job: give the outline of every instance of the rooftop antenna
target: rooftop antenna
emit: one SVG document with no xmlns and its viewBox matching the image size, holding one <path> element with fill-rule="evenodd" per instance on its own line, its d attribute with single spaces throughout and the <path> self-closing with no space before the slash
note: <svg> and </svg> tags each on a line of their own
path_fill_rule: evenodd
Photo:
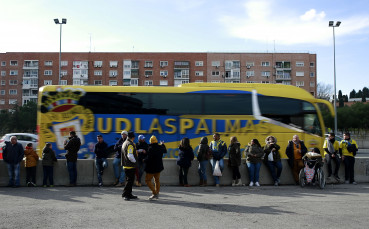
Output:
<svg viewBox="0 0 369 229">
<path fill-rule="evenodd" d="M 90 49 L 89 49 L 91 53 L 91 33 L 89 33 L 90 39 Z"/>
</svg>

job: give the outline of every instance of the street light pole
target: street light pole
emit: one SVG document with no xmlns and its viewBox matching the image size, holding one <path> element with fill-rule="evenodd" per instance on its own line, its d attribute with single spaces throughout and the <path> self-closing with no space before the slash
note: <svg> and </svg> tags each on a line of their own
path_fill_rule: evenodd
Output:
<svg viewBox="0 0 369 229">
<path fill-rule="evenodd" d="M 58 85 L 61 85 L 61 45 L 62 29 L 62 24 L 66 24 L 67 23 L 67 19 L 63 18 L 61 22 L 59 22 L 59 19 L 54 19 L 55 24 L 59 24 L 60 26 L 60 44 L 59 59 L 59 70 Z"/>
<path fill-rule="evenodd" d="M 337 104 L 336 106 L 337 101 L 336 96 L 337 96 L 336 89 L 336 66 L 335 49 L 335 27 L 339 27 L 341 23 L 341 21 L 337 21 L 335 25 L 334 26 L 334 21 L 329 21 L 329 27 L 332 27 L 333 29 L 333 37 L 334 55 L 334 111 L 335 115 L 334 124 L 334 132 L 336 136 L 337 134 Z"/>
</svg>

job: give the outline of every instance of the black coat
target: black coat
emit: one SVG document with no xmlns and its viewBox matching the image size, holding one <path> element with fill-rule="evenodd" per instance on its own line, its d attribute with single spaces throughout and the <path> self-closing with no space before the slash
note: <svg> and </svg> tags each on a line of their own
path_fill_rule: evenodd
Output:
<svg viewBox="0 0 369 229">
<path fill-rule="evenodd" d="M 69 140 L 65 145 L 65 147 L 64 147 L 67 152 L 65 156 L 67 160 L 67 162 L 76 162 L 78 157 L 78 152 L 80 148 L 81 144 L 80 138 L 79 138 L 76 136 L 72 137 L 71 136 Z"/>
<path fill-rule="evenodd" d="M 144 161 L 146 164 L 145 171 L 146 173 L 150 173 L 152 174 L 161 172 L 164 168 L 162 158 L 163 158 L 163 154 L 166 154 L 167 151 L 165 145 L 163 144 L 159 145 L 158 143 L 154 143 L 149 145 L 146 157 L 144 160 Z"/>
<path fill-rule="evenodd" d="M 137 143 L 136 144 L 136 150 L 138 154 L 138 161 L 141 162 L 144 160 L 147 154 L 148 148 L 148 144 L 145 142 L 139 142 Z M 141 148 L 142 149 L 146 151 L 146 153 L 140 152 Z"/>
<path fill-rule="evenodd" d="M 236 143 L 230 145 L 228 149 L 229 155 L 229 165 L 232 166 L 240 166 L 241 164 L 241 156 L 240 143 L 236 142 Z"/>
<path fill-rule="evenodd" d="M 107 143 L 104 141 L 101 143 L 96 143 L 94 148 L 94 152 L 96 156 L 96 158 L 107 158 L 108 156 L 108 150 L 107 152 L 108 147 Z"/>
<path fill-rule="evenodd" d="M 179 152 L 177 160 L 177 165 L 184 168 L 189 168 L 191 166 L 191 162 L 194 158 L 194 155 L 192 147 L 186 148 L 179 147 Z"/>
<path fill-rule="evenodd" d="M 293 168 L 294 154 L 294 150 L 293 143 L 294 145 L 293 141 L 289 141 L 286 150 L 286 154 L 288 158 L 288 164 L 289 164 L 291 168 Z M 307 149 L 303 141 L 301 140 L 300 139 L 301 150 L 301 154 L 302 158 L 307 152 Z"/>
<path fill-rule="evenodd" d="M 20 163 L 23 159 L 24 155 L 24 151 L 23 146 L 19 143 L 18 142 L 15 144 L 14 145 L 9 142 L 5 142 L 6 146 L 5 145 L 5 149 L 3 149 L 3 159 L 6 163 L 11 164 L 16 164 Z"/>
</svg>

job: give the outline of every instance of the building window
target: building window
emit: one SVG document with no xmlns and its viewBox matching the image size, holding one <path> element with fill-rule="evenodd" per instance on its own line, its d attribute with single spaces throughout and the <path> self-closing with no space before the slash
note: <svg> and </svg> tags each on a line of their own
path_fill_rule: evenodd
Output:
<svg viewBox="0 0 369 229">
<path fill-rule="evenodd" d="M 5 99 L 1 99 L 0 102 L 1 105 L 4 105 L 5 103 Z"/>
<path fill-rule="evenodd" d="M 53 61 L 45 61 L 44 64 L 46 66 L 52 66 L 53 65 Z"/>
<path fill-rule="evenodd" d="M 167 70 L 163 70 L 161 71 L 160 72 L 160 76 L 167 77 L 168 75 L 168 71 Z M 146 72 L 146 71 L 145 70 L 145 72 Z"/>
<path fill-rule="evenodd" d="M 212 71 L 212 76 L 219 76 L 220 74 L 220 72 L 218 71 Z"/>
<path fill-rule="evenodd" d="M 115 68 L 118 67 L 118 61 L 110 61 L 110 66 L 111 68 Z"/>
<path fill-rule="evenodd" d="M 240 72 L 238 71 L 234 71 L 233 73 L 233 77 L 236 78 L 240 78 Z"/>
<path fill-rule="evenodd" d="M 61 76 L 67 76 L 68 74 L 67 70 L 61 70 L 61 74 L 60 72 Z"/>
<path fill-rule="evenodd" d="M 246 83 L 256 83 L 256 81 L 246 81 Z"/>
<path fill-rule="evenodd" d="M 131 75 L 131 71 L 123 71 L 123 75 L 127 77 L 130 77 Z"/>
<path fill-rule="evenodd" d="M 1 84 L 2 86 L 6 85 L 6 81 L 5 80 L 1 80 Z"/>
<path fill-rule="evenodd" d="M 95 70 L 94 73 L 95 76 L 102 76 L 102 70 Z"/>
<path fill-rule="evenodd" d="M 117 70 L 110 70 L 109 73 L 109 77 L 116 77 L 118 74 Z"/>
<path fill-rule="evenodd" d="M 261 66 L 270 66 L 270 62 L 261 62 Z"/>
<path fill-rule="evenodd" d="M 0 93 L 0 95 L 5 95 L 5 90 L 1 90 Z"/>
<path fill-rule="evenodd" d="M 246 67 L 250 67 L 254 66 L 254 62 L 252 62 L 248 61 L 247 63 L 246 61 Z"/>
<path fill-rule="evenodd" d="M 67 80 L 60 80 L 60 85 L 67 85 Z"/>
<path fill-rule="evenodd" d="M 144 83 L 145 86 L 153 86 L 153 81 L 151 80 L 145 80 Z"/>
<path fill-rule="evenodd" d="M 144 67 L 147 68 L 152 68 L 153 66 L 153 61 L 145 61 L 145 63 Z"/>
<path fill-rule="evenodd" d="M 303 77 L 304 76 L 304 72 L 302 71 L 297 71 L 296 74 L 297 77 Z"/>
<path fill-rule="evenodd" d="M 11 76 L 15 76 L 18 75 L 18 70 L 10 70 L 10 74 Z"/>
<path fill-rule="evenodd" d="M 73 85 L 81 85 L 81 80 L 77 79 L 75 80 L 73 80 Z"/>
<path fill-rule="evenodd" d="M 9 80 L 9 85 L 17 85 L 18 83 L 18 81 L 16 80 Z"/>
<path fill-rule="evenodd" d="M 68 61 L 61 61 L 61 66 L 68 66 Z"/>
<path fill-rule="evenodd" d="M 270 81 L 261 81 L 262 84 L 270 84 Z"/>
<path fill-rule="evenodd" d="M 215 67 L 219 67 L 220 65 L 220 61 L 212 61 L 212 66 Z"/>
<path fill-rule="evenodd" d="M 212 80 L 211 83 L 220 83 L 220 80 Z"/>
<path fill-rule="evenodd" d="M 195 61 L 195 66 L 203 66 L 203 61 Z"/>
<path fill-rule="evenodd" d="M 315 65 L 315 63 L 314 62 L 310 62 L 310 67 L 314 67 Z"/>
<path fill-rule="evenodd" d="M 160 67 L 164 67 L 168 66 L 168 61 L 160 61 Z"/>
<path fill-rule="evenodd" d="M 168 85 L 168 81 L 166 80 L 160 80 L 160 86 L 167 86 Z"/>
<path fill-rule="evenodd" d="M 94 85 L 102 85 L 102 80 L 95 80 L 94 83 Z"/>
<path fill-rule="evenodd" d="M 145 71 L 145 77 L 148 77 L 153 75 L 153 71 Z"/>
<path fill-rule="evenodd" d="M 9 95 L 17 95 L 17 89 L 10 89 L 9 91 Z"/>
<path fill-rule="evenodd" d="M 138 86 L 138 79 L 131 79 L 130 84 L 132 86 Z"/>
<path fill-rule="evenodd" d="M 254 71 L 246 71 L 246 77 L 249 77 L 247 78 L 254 76 L 255 75 Z"/>
<path fill-rule="evenodd" d="M 203 80 L 195 80 L 195 83 L 203 83 Z"/>
<path fill-rule="evenodd" d="M 296 67 L 304 67 L 304 62 L 302 61 L 296 61 Z"/>
<path fill-rule="evenodd" d="M 1 76 L 6 76 L 6 71 L 1 71 Z"/>
<path fill-rule="evenodd" d="M 195 76 L 203 76 L 203 71 L 195 71 Z"/>
<path fill-rule="evenodd" d="M 14 60 L 11 60 L 10 62 L 10 66 L 18 66 L 18 61 Z"/>
<path fill-rule="evenodd" d="M 17 104 L 17 99 L 9 99 L 9 104 Z"/>
<path fill-rule="evenodd" d="M 304 81 L 296 81 L 296 86 L 299 87 L 303 87 L 304 85 Z"/>
<path fill-rule="evenodd" d="M 103 61 L 94 61 L 94 67 L 99 68 L 101 68 L 103 63 Z"/>
<path fill-rule="evenodd" d="M 116 86 L 117 85 L 117 81 L 115 80 L 109 80 L 109 86 Z"/>
<path fill-rule="evenodd" d="M 310 87 L 315 87 L 315 82 L 310 82 Z"/>
<path fill-rule="evenodd" d="M 1 66 L 6 66 L 6 61 L 1 61 Z"/>
<path fill-rule="evenodd" d="M 262 77 L 266 77 L 269 78 L 270 76 L 270 71 L 262 71 L 261 74 Z"/>
<path fill-rule="evenodd" d="M 44 70 L 44 75 L 47 76 L 51 76 L 52 74 L 52 70 Z"/>
<path fill-rule="evenodd" d="M 314 72 L 310 72 L 310 77 L 315 77 L 315 76 Z"/>
<path fill-rule="evenodd" d="M 134 69 L 138 69 L 139 67 L 139 61 L 131 61 L 131 68 Z"/>
<path fill-rule="evenodd" d="M 52 85 L 52 80 L 44 80 L 44 85 Z"/>
</svg>

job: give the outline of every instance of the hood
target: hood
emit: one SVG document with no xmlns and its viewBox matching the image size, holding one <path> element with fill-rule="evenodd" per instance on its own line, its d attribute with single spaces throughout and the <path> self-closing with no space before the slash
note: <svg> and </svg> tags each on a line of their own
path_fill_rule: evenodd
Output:
<svg viewBox="0 0 369 229">
<path fill-rule="evenodd" d="M 277 143 L 277 141 L 276 137 L 272 136 L 268 136 L 265 140 L 265 143 L 268 144 L 268 140 L 267 142 L 268 138 L 272 137 L 273 138 L 275 143 Z"/>
<path fill-rule="evenodd" d="M 202 137 L 200 141 L 200 144 L 204 144 L 208 145 L 208 138 L 206 137 Z"/>
</svg>

